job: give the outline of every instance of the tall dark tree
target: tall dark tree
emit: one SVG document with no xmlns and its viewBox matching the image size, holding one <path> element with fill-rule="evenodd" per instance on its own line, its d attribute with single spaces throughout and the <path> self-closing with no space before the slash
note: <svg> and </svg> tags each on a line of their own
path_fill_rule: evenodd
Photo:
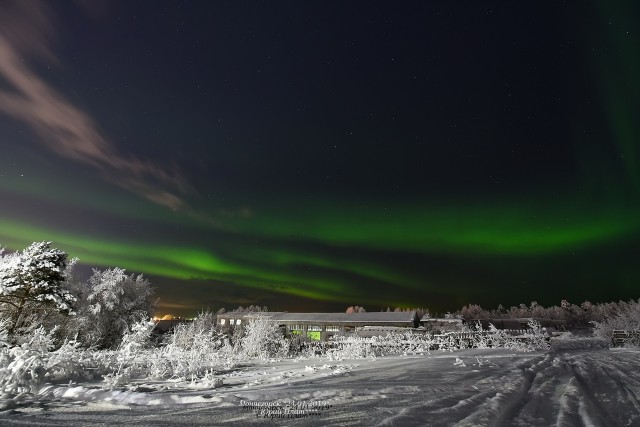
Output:
<svg viewBox="0 0 640 427">
<path fill-rule="evenodd" d="M 22 251 L 4 256 L 0 259 L 0 312 L 3 318 L 9 321 L 8 333 L 12 337 L 17 329 L 22 327 L 27 317 L 35 311 L 48 310 L 52 309 L 65 313 L 71 313 L 75 299 L 64 287 L 65 277 L 65 270 L 67 266 L 67 254 L 59 249 L 51 248 L 51 242 L 35 242 Z"/>
</svg>

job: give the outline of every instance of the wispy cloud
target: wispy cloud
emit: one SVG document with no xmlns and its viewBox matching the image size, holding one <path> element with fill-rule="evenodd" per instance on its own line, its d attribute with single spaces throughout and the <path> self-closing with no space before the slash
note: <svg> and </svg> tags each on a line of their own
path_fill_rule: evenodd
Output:
<svg viewBox="0 0 640 427">
<path fill-rule="evenodd" d="M 27 124 L 37 133 L 48 148 L 61 156 L 96 167 L 104 178 L 115 184 L 158 204 L 175 210 L 184 209 L 189 211 L 183 196 L 192 190 L 187 181 L 175 167 L 163 166 L 150 161 L 129 156 L 122 153 L 102 134 L 96 122 L 86 113 L 70 102 L 59 92 L 36 74 L 24 59 L 26 58 L 53 63 L 59 63 L 49 41 L 54 37 L 55 21 L 46 5 L 35 1 L 0 2 L 0 111 Z"/>
</svg>

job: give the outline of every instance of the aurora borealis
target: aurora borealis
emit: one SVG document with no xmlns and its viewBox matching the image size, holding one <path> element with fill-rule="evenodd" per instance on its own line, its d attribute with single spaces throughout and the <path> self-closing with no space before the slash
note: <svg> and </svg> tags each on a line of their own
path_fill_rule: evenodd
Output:
<svg viewBox="0 0 640 427">
<path fill-rule="evenodd" d="M 463 4 L 366 2 L 259 3 L 177 2 L 16 2 L 0 4 L 0 245 L 12 251 L 43 239 L 79 258 L 83 268 L 117 266 L 149 276 L 157 288 L 161 313 L 193 314 L 202 308 L 256 304 L 276 310 L 307 311 L 342 310 L 349 305 L 363 305 L 369 310 L 398 306 L 424 306 L 437 313 L 472 303 L 507 306 L 535 300 L 542 304 L 638 298 L 640 227 L 640 80 L 640 7 L 633 2 L 589 2 L 512 4 L 473 2 Z"/>
</svg>

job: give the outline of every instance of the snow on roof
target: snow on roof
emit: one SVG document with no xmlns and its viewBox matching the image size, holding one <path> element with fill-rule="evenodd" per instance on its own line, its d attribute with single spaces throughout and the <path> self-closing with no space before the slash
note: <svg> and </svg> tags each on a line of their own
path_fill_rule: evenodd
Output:
<svg viewBox="0 0 640 427">
<path fill-rule="evenodd" d="M 274 320 L 291 322 L 296 321 L 312 321 L 323 322 L 346 323 L 373 322 L 413 322 L 416 315 L 415 311 L 409 312 L 375 312 L 353 313 L 284 313 L 274 317 Z"/>
<path fill-rule="evenodd" d="M 227 318 L 245 318 L 258 317 L 262 316 L 272 318 L 286 312 L 226 312 L 217 315 L 218 317 Z"/>
<path fill-rule="evenodd" d="M 464 319 L 456 318 L 433 318 L 426 316 L 425 316 L 419 321 L 424 322 L 428 321 L 430 322 L 451 323 L 462 323 Z"/>
</svg>

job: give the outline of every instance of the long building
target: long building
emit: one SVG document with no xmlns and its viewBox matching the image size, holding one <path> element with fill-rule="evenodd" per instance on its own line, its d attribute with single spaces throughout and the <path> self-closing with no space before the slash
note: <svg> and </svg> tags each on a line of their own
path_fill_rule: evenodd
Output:
<svg viewBox="0 0 640 427">
<path fill-rule="evenodd" d="M 270 312 L 259 313 L 253 312 L 230 312 L 218 315 L 218 325 L 222 327 L 237 327 L 243 325 L 259 316 L 265 316 L 288 330 L 291 334 L 316 340 L 324 341 L 334 335 L 355 332 L 360 329 L 374 327 L 417 328 L 419 324 L 419 318 L 414 310 L 409 312 L 373 312 L 351 313 L 308 313 Z"/>
</svg>

